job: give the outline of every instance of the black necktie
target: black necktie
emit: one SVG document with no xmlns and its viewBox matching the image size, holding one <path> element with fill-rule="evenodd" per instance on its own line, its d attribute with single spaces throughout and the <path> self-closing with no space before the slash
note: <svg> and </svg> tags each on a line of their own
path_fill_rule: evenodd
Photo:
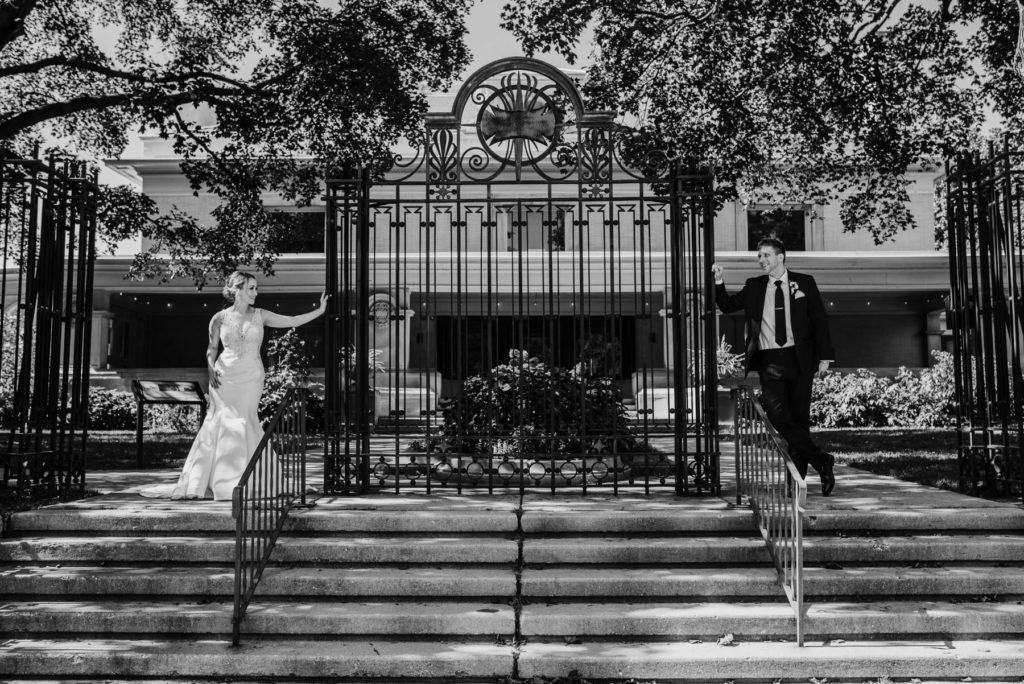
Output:
<svg viewBox="0 0 1024 684">
<path fill-rule="evenodd" d="M 776 289 L 775 294 L 775 341 L 781 347 L 785 346 L 787 339 L 785 301 L 783 286 L 783 281 L 777 279 L 775 282 Z"/>
</svg>

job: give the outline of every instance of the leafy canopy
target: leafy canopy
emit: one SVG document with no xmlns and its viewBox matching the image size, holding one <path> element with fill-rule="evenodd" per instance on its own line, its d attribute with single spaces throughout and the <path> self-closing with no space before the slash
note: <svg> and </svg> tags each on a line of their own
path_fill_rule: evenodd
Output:
<svg viewBox="0 0 1024 684">
<path fill-rule="evenodd" d="M 584 92 L 595 107 L 617 110 L 640 122 L 633 146 L 666 148 L 679 157 L 705 160 L 714 165 L 721 197 L 768 203 L 819 203 L 839 198 L 844 230 L 868 230 L 879 244 L 915 224 L 908 208 L 908 168 L 930 165 L 977 142 L 987 105 L 1004 118 L 1011 130 L 1021 129 L 1022 78 L 1013 66 L 1018 24 L 1017 9 L 1010 0 L 785 0 L 525 0 L 505 4 L 504 25 L 516 34 L 528 53 L 556 50 L 572 63 L 582 31 L 592 25 L 595 49 Z"/>
<path fill-rule="evenodd" d="M 136 276 L 191 276 L 201 287 L 207 277 L 251 262 L 269 274 L 289 223 L 263 209 L 262 195 L 269 191 L 301 206 L 321 193 L 320 180 L 355 164 L 381 163 L 399 137 L 416 131 L 426 107 L 425 91 L 445 89 L 468 60 L 464 19 L 472 0 L 151 0 L 62 0 L 5 0 L 0 3 L 0 142 L 23 153 L 44 137 L 57 138 L 73 152 L 115 156 L 125 148 L 130 130 L 154 131 L 171 140 L 194 190 L 205 189 L 219 196 L 215 226 L 203 226 L 185 212 L 174 210 L 160 216 L 152 199 L 122 190 L 106 190 L 101 215 L 108 242 L 140 233 L 154 241 L 153 249 L 137 258 L 131 273 Z M 170 252 L 170 260 L 157 257 L 157 252 Z"/>
</svg>

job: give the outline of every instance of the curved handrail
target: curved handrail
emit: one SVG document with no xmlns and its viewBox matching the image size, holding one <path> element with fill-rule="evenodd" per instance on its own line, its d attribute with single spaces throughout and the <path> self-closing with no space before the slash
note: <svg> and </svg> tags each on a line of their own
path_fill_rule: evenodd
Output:
<svg viewBox="0 0 1024 684">
<path fill-rule="evenodd" d="M 232 625 L 232 643 L 238 646 L 241 623 L 288 514 L 293 507 L 306 505 L 306 446 L 305 423 L 306 388 L 289 388 L 266 428 L 261 440 L 233 491 L 232 500 L 232 515 L 236 524 L 234 602 Z"/>
<path fill-rule="evenodd" d="M 807 491 L 806 483 L 790 457 L 785 441 L 772 426 L 751 387 L 742 384 L 733 392 L 736 403 L 735 423 L 737 504 L 747 497 L 778 574 L 779 582 L 796 614 L 796 636 L 798 645 L 802 647 L 805 611 L 803 569 L 803 528 Z"/>
</svg>

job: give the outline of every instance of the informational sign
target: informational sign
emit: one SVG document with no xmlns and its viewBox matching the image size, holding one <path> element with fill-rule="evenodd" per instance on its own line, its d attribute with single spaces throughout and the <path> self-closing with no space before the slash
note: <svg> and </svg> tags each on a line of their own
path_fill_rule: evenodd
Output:
<svg viewBox="0 0 1024 684">
<path fill-rule="evenodd" d="M 132 380 L 132 391 L 137 401 L 136 426 L 137 464 L 143 466 L 143 445 L 144 406 L 154 404 L 194 404 L 200 406 L 200 423 L 204 420 L 208 402 L 198 381 L 148 380 L 137 380 Z"/>
<path fill-rule="evenodd" d="M 206 404 L 205 398 L 199 383 L 194 381 L 168 381 L 134 380 L 132 386 L 134 394 L 137 400 L 147 403 L 187 403 Z"/>
</svg>

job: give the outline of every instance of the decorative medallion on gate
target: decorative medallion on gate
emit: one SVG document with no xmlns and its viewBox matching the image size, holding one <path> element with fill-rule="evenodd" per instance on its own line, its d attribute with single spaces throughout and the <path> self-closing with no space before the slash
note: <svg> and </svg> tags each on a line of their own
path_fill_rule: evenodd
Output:
<svg viewBox="0 0 1024 684">
<path fill-rule="evenodd" d="M 520 165 L 524 162 L 534 162 L 548 155 L 561 138 L 570 105 L 564 93 L 552 84 L 541 87 L 536 76 L 520 71 L 504 75 L 498 86 L 482 85 L 472 98 L 473 103 L 480 101 L 476 124 L 483 147 L 495 160 Z"/>
</svg>

